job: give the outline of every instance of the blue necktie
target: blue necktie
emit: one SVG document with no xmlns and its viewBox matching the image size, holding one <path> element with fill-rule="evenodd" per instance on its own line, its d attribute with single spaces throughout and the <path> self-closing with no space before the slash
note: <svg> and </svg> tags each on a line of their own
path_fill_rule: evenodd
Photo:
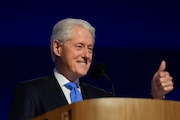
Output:
<svg viewBox="0 0 180 120">
<path fill-rule="evenodd" d="M 70 95 L 71 101 L 72 103 L 76 102 L 81 101 L 83 100 L 82 96 L 78 89 L 78 85 L 77 84 L 73 82 L 68 82 L 70 83 L 65 84 L 65 87 L 71 90 Z"/>
</svg>

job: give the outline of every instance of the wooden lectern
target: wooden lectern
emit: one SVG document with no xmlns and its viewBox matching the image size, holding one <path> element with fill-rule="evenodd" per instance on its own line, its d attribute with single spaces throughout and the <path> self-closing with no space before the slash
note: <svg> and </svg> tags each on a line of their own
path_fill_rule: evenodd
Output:
<svg viewBox="0 0 180 120">
<path fill-rule="evenodd" d="M 176 101 L 164 100 L 146 99 L 128 98 L 99 98 L 97 99 L 92 99 L 86 100 L 68 105 L 62 107 L 51 111 L 44 114 L 36 117 L 31 120 L 180 120 L 180 102 Z"/>
</svg>

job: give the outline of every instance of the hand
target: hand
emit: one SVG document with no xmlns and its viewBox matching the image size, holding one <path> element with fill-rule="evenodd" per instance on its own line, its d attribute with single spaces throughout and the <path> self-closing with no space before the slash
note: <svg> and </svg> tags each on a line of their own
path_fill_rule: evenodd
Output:
<svg viewBox="0 0 180 120">
<path fill-rule="evenodd" d="M 173 90 L 173 84 L 172 79 L 174 79 L 170 76 L 169 72 L 165 71 L 166 66 L 166 62 L 164 61 L 162 61 L 159 67 L 159 68 L 156 73 L 155 73 L 151 82 L 151 94 L 154 99 L 163 99 L 163 96 L 167 94 L 168 93 Z"/>
</svg>

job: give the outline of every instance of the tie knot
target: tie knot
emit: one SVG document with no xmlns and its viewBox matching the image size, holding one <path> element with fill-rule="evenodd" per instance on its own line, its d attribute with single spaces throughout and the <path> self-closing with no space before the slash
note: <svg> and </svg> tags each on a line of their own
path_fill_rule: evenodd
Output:
<svg viewBox="0 0 180 120">
<path fill-rule="evenodd" d="M 74 88 L 78 88 L 78 85 L 77 84 L 73 82 L 68 82 L 70 83 L 65 84 L 65 87 L 71 90 Z"/>
</svg>

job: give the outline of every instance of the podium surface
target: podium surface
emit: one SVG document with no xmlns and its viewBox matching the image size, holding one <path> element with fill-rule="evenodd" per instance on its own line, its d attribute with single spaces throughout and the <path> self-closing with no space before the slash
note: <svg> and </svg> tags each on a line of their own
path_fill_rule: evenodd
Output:
<svg viewBox="0 0 180 120">
<path fill-rule="evenodd" d="M 36 117 L 30 120 L 180 120 L 180 102 L 176 101 L 164 100 L 146 99 L 130 98 L 97 98 L 99 99 L 95 99 L 83 100 L 83 101 L 64 106 L 51 111 L 44 114 Z"/>
</svg>

